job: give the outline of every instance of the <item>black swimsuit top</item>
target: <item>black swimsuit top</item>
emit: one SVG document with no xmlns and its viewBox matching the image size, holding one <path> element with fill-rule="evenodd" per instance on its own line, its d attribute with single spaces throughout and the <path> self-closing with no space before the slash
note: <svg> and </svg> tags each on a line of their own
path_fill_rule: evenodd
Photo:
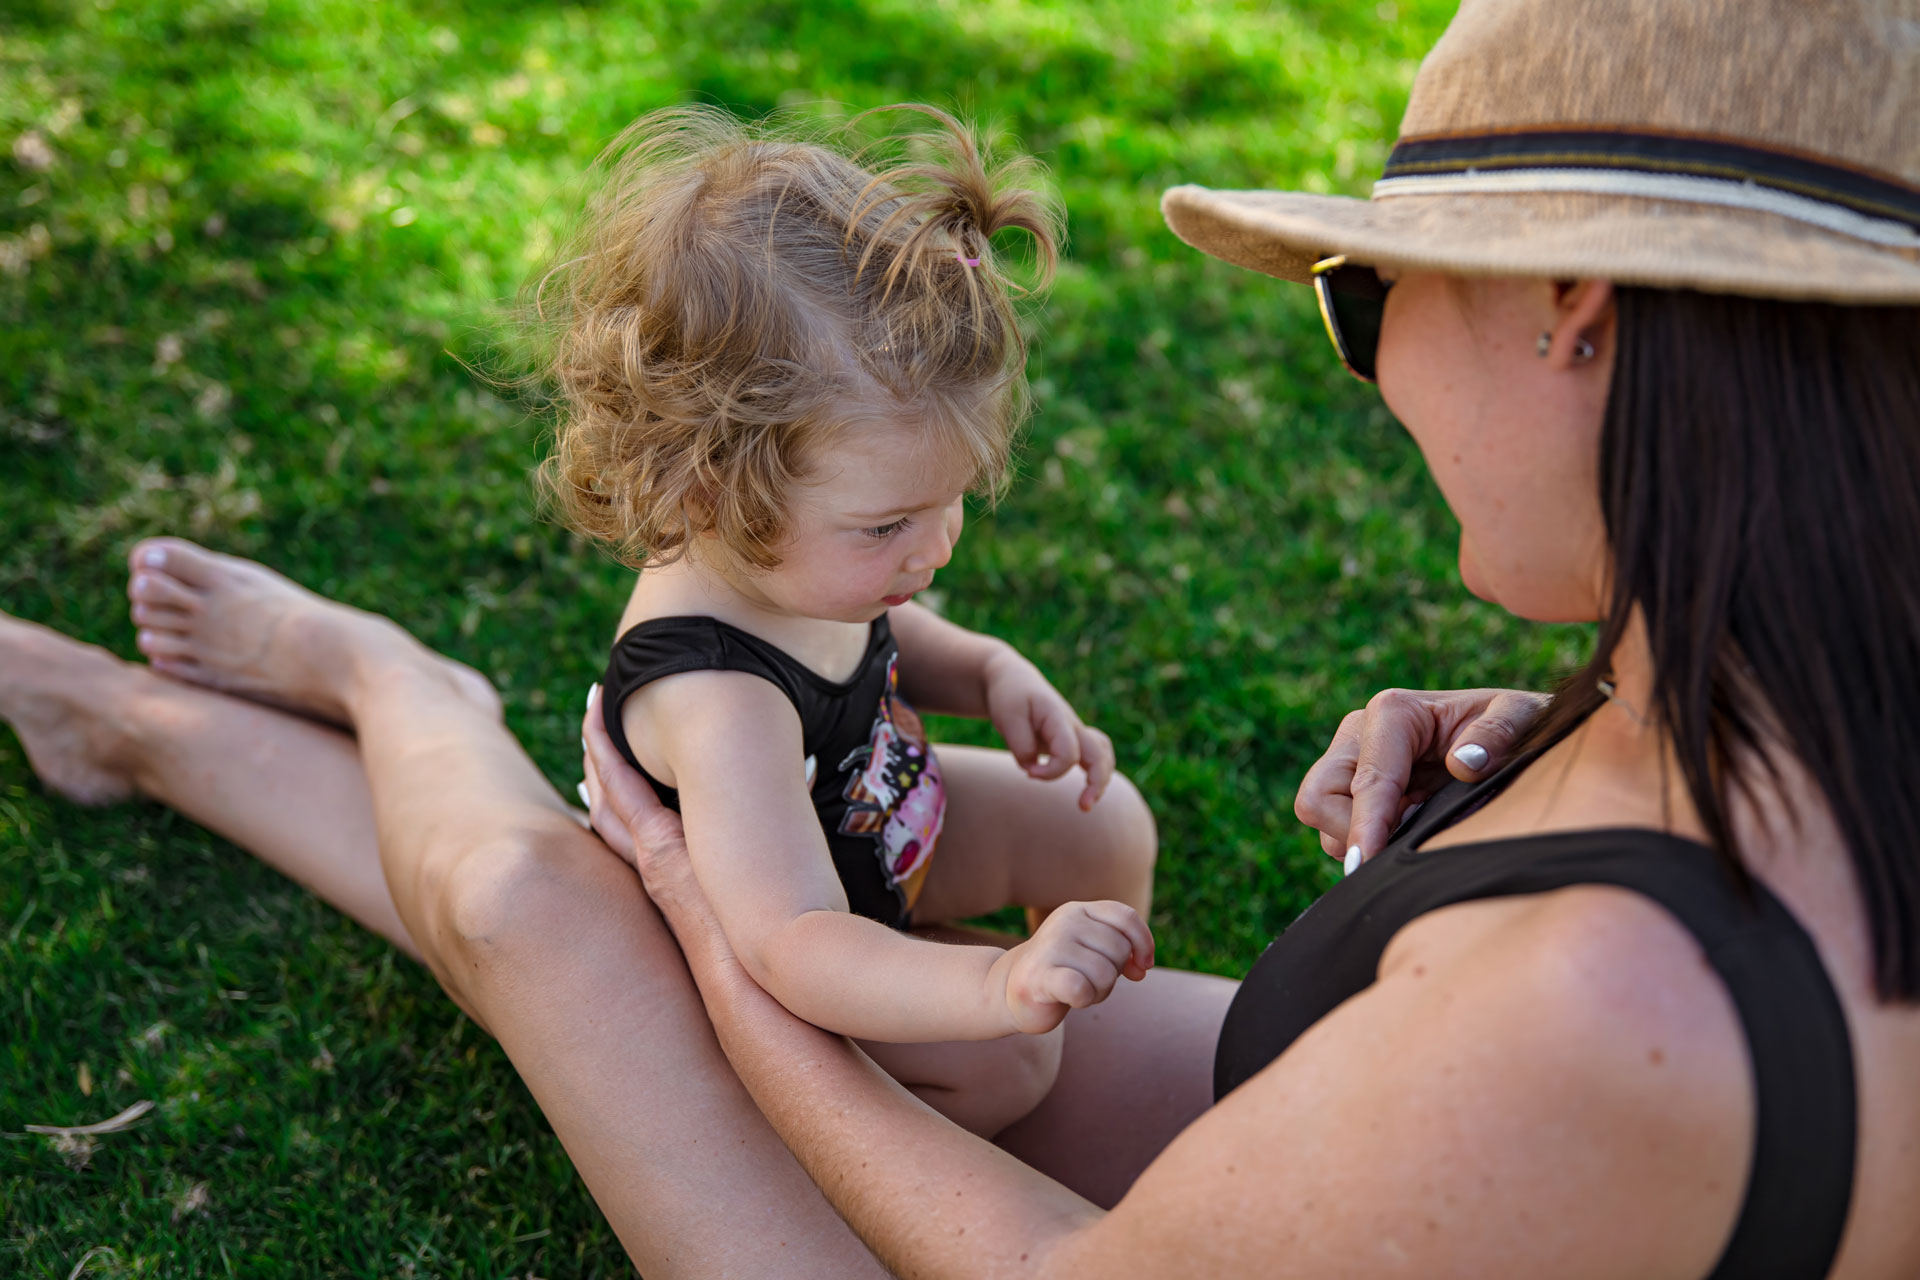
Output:
<svg viewBox="0 0 1920 1280">
<path fill-rule="evenodd" d="M 663 802 L 678 812 L 679 793 L 647 775 L 628 744 L 621 717 L 623 701 L 643 685 L 668 676 L 696 670 L 738 671 L 766 679 L 784 692 L 801 720 L 804 756 L 793 764 L 804 775 L 851 911 L 897 928 L 907 927 L 943 822 L 946 799 L 939 769 L 918 715 L 897 693 L 897 648 L 885 615 L 873 623 L 867 649 L 854 673 L 844 681 L 830 681 L 773 644 L 725 622 L 702 616 L 661 617 L 637 623 L 615 642 L 604 677 L 603 720 L 620 755 L 651 781 Z"/>
<path fill-rule="evenodd" d="M 1854 1178 L 1857 1116 L 1852 1049 L 1843 1010 L 1811 939 L 1783 904 L 1758 880 L 1745 890 L 1710 848 L 1643 828 L 1575 831 L 1457 845 L 1422 853 L 1421 844 L 1489 799 L 1532 760 L 1529 756 L 1479 784 L 1451 784 L 1414 816 L 1381 854 L 1325 894 L 1266 950 L 1240 986 L 1222 1028 L 1215 1063 L 1215 1098 L 1222 1097 L 1276 1059 L 1302 1032 L 1374 982 L 1381 957 L 1392 938 L 1413 919 L 1453 903 L 1604 884 L 1640 893 L 1665 909 L 1696 938 L 1731 996 L 1748 1042 L 1756 1099 L 1754 1147 L 1744 1206 L 1711 1279 L 1818 1280 L 1830 1271 L 1848 1215 Z"/>
</svg>

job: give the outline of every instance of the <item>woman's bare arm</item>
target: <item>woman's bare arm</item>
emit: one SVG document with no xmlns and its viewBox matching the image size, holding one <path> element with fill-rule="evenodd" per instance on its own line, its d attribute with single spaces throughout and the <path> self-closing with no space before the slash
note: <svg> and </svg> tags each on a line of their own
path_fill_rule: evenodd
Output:
<svg viewBox="0 0 1920 1280">
<path fill-rule="evenodd" d="M 1696 1276 L 1710 1269 L 1738 1208 L 1751 1136 L 1751 1091 L 1732 1007 L 1681 928 L 1645 901 L 1613 889 L 1579 889 L 1535 899 L 1473 904 L 1431 917 L 1389 951 L 1379 982 L 1322 1021 L 1274 1064 L 1181 1134 L 1109 1215 L 935 1115 L 885 1078 L 853 1047 L 794 1019 L 757 987 L 733 957 L 679 850 L 672 819 L 608 768 L 650 892 L 677 933 L 729 1059 L 776 1129 L 845 1218 L 897 1273 L 927 1277 L 1404 1274 L 1441 1275 Z M 621 825 L 595 776 L 596 822 Z"/>
</svg>

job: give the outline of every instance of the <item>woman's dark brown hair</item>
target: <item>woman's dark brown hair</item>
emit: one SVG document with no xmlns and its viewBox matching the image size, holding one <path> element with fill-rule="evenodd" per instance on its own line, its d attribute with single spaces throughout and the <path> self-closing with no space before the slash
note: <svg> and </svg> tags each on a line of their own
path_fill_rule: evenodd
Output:
<svg viewBox="0 0 1920 1280">
<path fill-rule="evenodd" d="M 1763 749 L 1790 750 L 1817 783 L 1846 839 L 1869 920 L 1877 990 L 1884 1000 L 1920 1000 L 1920 308 L 1851 307 L 1620 287 L 1617 359 L 1601 444 L 1601 495 L 1612 560 L 1611 602 L 1590 664 L 1566 683 L 1531 740 L 1553 739 L 1599 705 L 1599 688 L 1636 605 L 1644 614 L 1656 674 L 1650 709 L 1667 730 L 1689 793 L 1716 847 L 1737 874 L 1745 875 L 1729 823 L 1729 790 L 1751 785 Z"/>
</svg>

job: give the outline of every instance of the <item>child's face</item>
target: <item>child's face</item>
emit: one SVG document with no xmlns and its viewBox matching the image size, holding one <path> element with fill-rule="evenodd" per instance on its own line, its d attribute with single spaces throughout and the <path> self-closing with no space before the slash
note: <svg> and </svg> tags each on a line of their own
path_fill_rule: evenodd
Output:
<svg viewBox="0 0 1920 1280">
<path fill-rule="evenodd" d="M 781 565 L 742 584 L 767 604 L 795 615 L 866 623 L 930 585 L 935 572 L 949 561 L 963 524 L 963 495 L 973 473 L 968 461 L 935 444 L 929 433 L 906 426 L 885 423 L 847 427 L 826 447 L 809 480 L 796 486 L 788 502 L 789 540 L 779 548 Z"/>
</svg>

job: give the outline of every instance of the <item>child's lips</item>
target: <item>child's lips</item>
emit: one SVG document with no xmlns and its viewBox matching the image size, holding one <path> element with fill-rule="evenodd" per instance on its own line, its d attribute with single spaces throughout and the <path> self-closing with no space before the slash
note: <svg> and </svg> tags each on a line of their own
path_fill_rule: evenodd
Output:
<svg viewBox="0 0 1920 1280">
<path fill-rule="evenodd" d="M 891 607 L 896 607 L 904 604 L 912 598 L 913 592 L 904 594 L 884 597 L 882 602 Z"/>
</svg>

